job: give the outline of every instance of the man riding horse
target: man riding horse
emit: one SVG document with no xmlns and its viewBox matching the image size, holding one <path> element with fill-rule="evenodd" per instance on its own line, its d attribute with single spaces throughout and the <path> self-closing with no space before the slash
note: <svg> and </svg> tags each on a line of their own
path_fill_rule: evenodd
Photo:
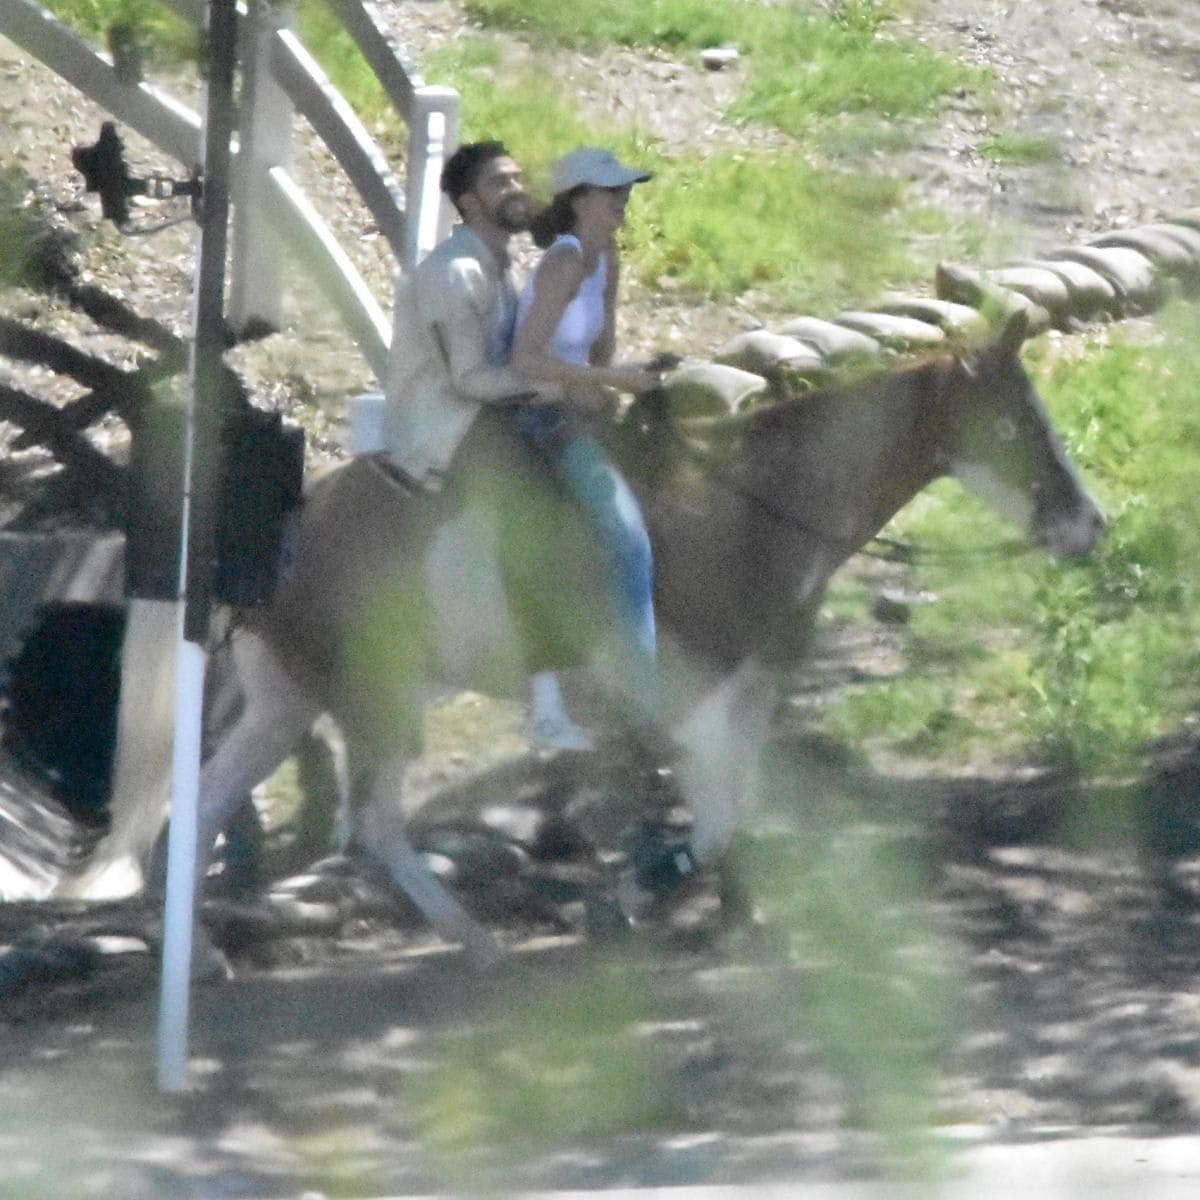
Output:
<svg viewBox="0 0 1200 1200">
<path fill-rule="evenodd" d="M 564 432 L 568 415 L 607 411 L 610 388 L 638 394 L 660 385 L 660 374 L 647 368 L 610 366 L 615 285 L 614 223 L 619 226 L 630 184 L 647 176 L 619 165 L 608 152 L 586 148 L 564 158 L 549 213 L 566 212 L 571 230 L 581 223 L 603 243 L 599 264 L 595 332 L 607 331 L 607 354 L 597 361 L 590 338 L 577 364 L 532 349 L 533 331 L 548 321 L 547 344 L 561 316 L 573 317 L 591 295 L 573 260 L 583 256 L 556 242 L 538 269 L 539 286 L 515 295 L 508 248 L 512 235 L 530 228 L 533 213 L 518 165 L 498 141 L 461 146 L 443 168 L 442 188 L 463 219 L 454 232 L 403 280 L 397 291 L 383 435 L 385 453 L 402 481 L 428 492 L 449 492 L 443 512 L 461 505 L 475 510 L 485 539 L 528 517 L 506 473 L 522 450 L 511 442 L 518 430 L 538 459 L 560 476 L 568 493 L 593 514 L 595 528 L 617 562 L 645 561 L 644 577 L 635 588 L 649 617 L 638 616 L 637 646 L 653 638 L 649 544 L 632 494 L 592 439 Z M 535 671 L 530 729 L 533 740 L 550 748 L 589 749 L 590 739 L 565 715 L 554 672 Z M 546 613 L 537 602 L 522 606 L 511 596 L 510 610 L 522 616 L 523 651 L 529 667 L 537 668 Z M 521 373 L 509 366 L 520 307 L 523 314 Z M 501 538 L 508 581 L 518 569 L 510 539 Z M 558 241 L 581 247 L 573 232 Z M 633 585 L 614 590 L 622 597 Z"/>
<path fill-rule="evenodd" d="M 947 355 L 762 407 L 714 428 L 707 452 L 693 453 L 700 430 L 659 439 L 689 451 L 630 476 L 656 548 L 655 599 L 660 632 L 660 674 L 673 720 L 674 779 L 693 816 L 687 858 L 698 865 L 718 860 L 752 800 L 755 768 L 780 695 L 779 639 L 811 623 L 834 571 L 930 482 L 952 474 L 1056 557 L 1085 556 L 1099 539 L 1104 518 L 1074 469 L 1019 358 L 1026 323 L 1017 315 L 991 342 L 969 353 Z M 347 736 L 357 845 L 420 909 L 439 933 L 485 959 L 496 953 L 495 940 L 436 876 L 409 841 L 403 804 L 405 767 L 421 749 L 422 706 L 428 682 L 510 693 L 525 661 L 510 627 L 492 531 L 471 528 L 483 506 L 441 508 L 458 478 L 473 487 L 475 471 L 457 472 L 439 495 L 422 488 L 468 451 L 481 414 L 525 386 L 488 349 L 505 269 L 496 251 L 469 227 L 457 234 L 463 256 L 447 252 L 412 280 L 396 319 L 414 339 L 423 316 L 422 279 L 452 276 L 463 300 L 451 329 L 445 295 L 432 296 L 421 352 L 430 404 L 395 408 L 392 419 L 417 421 L 426 408 L 437 418 L 415 426 L 430 457 L 405 488 L 373 458 L 360 458 L 319 473 L 306 488 L 294 563 L 269 604 L 241 614 L 228 648 L 245 703 L 201 769 L 198 879 L 247 790 L 275 771 L 323 711 L 332 713 Z M 511 176 L 460 194 L 465 214 L 486 212 L 500 251 L 507 245 L 499 210 L 519 211 L 520 184 Z M 563 501 L 546 473 L 513 454 L 511 468 L 525 507 L 561 513 Z M 553 589 L 572 616 L 601 591 L 585 557 L 558 569 Z M 451 392 L 454 377 L 468 380 L 468 401 Z M 506 155 L 488 159 L 507 175 Z M 530 577 L 545 590 L 545 572 Z"/>
</svg>

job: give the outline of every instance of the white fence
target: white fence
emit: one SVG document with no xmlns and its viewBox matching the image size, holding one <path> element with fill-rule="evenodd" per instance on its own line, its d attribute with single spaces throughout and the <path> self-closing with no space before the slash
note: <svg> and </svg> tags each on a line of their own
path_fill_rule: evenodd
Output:
<svg viewBox="0 0 1200 1200">
<path fill-rule="evenodd" d="M 328 0 L 407 125 L 406 179 L 402 188 L 367 130 L 287 24 L 280 9 L 265 0 L 252 0 L 239 14 L 240 57 L 243 69 L 239 127 L 232 185 L 233 212 L 229 320 L 236 331 L 261 322 L 277 328 L 281 321 L 283 255 L 301 264 L 339 314 L 378 379 L 385 379 L 391 322 L 347 255 L 289 172 L 294 114 L 304 116 L 347 174 L 403 269 L 417 262 L 447 230 L 450 216 L 439 194 L 440 167 L 457 140 L 458 95 L 451 89 L 427 85 L 380 30 L 359 0 Z M 4 0 L 0 5 L 0 32 L 189 170 L 201 159 L 201 117 L 149 82 L 122 83 L 110 59 L 32 0 Z M 169 0 L 185 17 L 200 22 L 205 0 Z"/>
</svg>

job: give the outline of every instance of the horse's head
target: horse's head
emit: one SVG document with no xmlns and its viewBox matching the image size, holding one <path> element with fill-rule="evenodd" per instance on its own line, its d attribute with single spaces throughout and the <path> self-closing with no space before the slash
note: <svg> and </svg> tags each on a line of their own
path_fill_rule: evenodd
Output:
<svg viewBox="0 0 1200 1200">
<path fill-rule="evenodd" d="M 1018 354 L 1027 332 L 1025 315 L 1019 312 L 1009 319 L 997 339 L 970 358 L 957 361 L 953 368 L 941 438 L 948 471 L 979 496 L 1000 515 L 1022 526 L 1037 544 L 1058 558 L 1083 557 L 1095 547 L 1106 520 L 1068 456 L 1037 391 L 1022 365 Z"/>
</svg>

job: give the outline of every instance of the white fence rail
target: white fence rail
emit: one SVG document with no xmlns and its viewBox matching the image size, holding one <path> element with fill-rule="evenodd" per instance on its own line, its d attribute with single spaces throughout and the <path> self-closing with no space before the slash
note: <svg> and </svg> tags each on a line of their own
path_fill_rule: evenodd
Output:
<svg viewBox="0 0 1200 1200">
<path fill-rule="evenodd" d="M 369 132 L 286 23 L 286 15 L 265 0 L 253 0 L 238 17 L 243 69 L 237 152 L 234 165 L 229 320 L 236 331 L 256 324 L 281 325 L 282 263 L 286 257 L 306 270 L 338 313 L 378 379 L 385 378 L 391 324 L 355 266 L 291 175 L 293 117 L 300 113 L 327 146 L 363 200 L 402 270 L 416 263 L 447 230 L 450 217 L 437 188 L 442 164 L 457 140 L 457 94 L 451 89 L 427 86 L 358 0 L 329 0 L 404 121 L 408 130 L 405 183 L 402 188 Z M 121 82 L 111 60 L 33 0 L 5 0 L 0 6 L 0 32 L 189 170 L 200 160 L 201 117 L 152 84 Z M 202 20 L 204 0 L 168 0 L 187 19 Z"/>
</svg>

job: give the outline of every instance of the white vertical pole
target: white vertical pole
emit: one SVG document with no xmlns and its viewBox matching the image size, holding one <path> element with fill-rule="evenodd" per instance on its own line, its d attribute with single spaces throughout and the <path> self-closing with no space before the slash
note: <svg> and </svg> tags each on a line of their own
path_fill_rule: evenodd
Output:
<svg viewBox="0 0 1200 1200">
<path fill-rule="evenodd" d="M 454 151 L 457 134 L 457 93 L 451 88 L 428 86 L 415 91 L 410 115 L 406 165 L 406 244 L 402 269 L 407 270 L 414 266 L 441 240 L 449 226 L 450 214 L 440 190 L 441 169 L 447 157 Z"/>
<path fill-rule="evenodd" d="M 291 24 L 290 8 L 273 6 L 263 0 L 252 0 L 248 7 L 250 36 L 246 41 L 248 51 L 243 67 L 238 155 L 233 184 L 232 251 L 230 273 L 229 321 L 238 334 L 253 326 L 279 329 L 282 324 L 282 245 L 270 227 L 269 174 L 274 167 L 289 169 L 292 161 L 292 133 L 294 110 L 291 100 L 271 72 L 271 52 L 277 29 Z"/>
<path fill-rule="evenodd" d="M 195 898 L 198 831 L 198 795 L 205 660 L 204 647 L 183 638 L 184 604 L 177 605 L 178 625 L 175 713 L 175 735 L 171 787 L 171 814 L 168 836 L 168 860 L 164 915 L 158 1034 L 158 1085 L 163 1091 L 180 1091 L 186 1084 L 190 1013 L 190 988 Z"/>
<path fill-rule="evenodd" d="M 158 1079 L 161 1090 L 178 1091 L 186 1085 L 192 943 L 197 867 L 198 802 L 205 654 L 212 579 L 219 432 L 224 409 L 221 376 L 225 341 L 224 290 L 229 200 L 228 179 L 233 117 L 233 79 L 236 62 L 236 0 L 209 0 L 206 44 L 208 73 L 204 147 L 204 189 L 193 303 L 193 329 L 183 471 L 175 728 L 158 1036 Z"/>
</svg>

